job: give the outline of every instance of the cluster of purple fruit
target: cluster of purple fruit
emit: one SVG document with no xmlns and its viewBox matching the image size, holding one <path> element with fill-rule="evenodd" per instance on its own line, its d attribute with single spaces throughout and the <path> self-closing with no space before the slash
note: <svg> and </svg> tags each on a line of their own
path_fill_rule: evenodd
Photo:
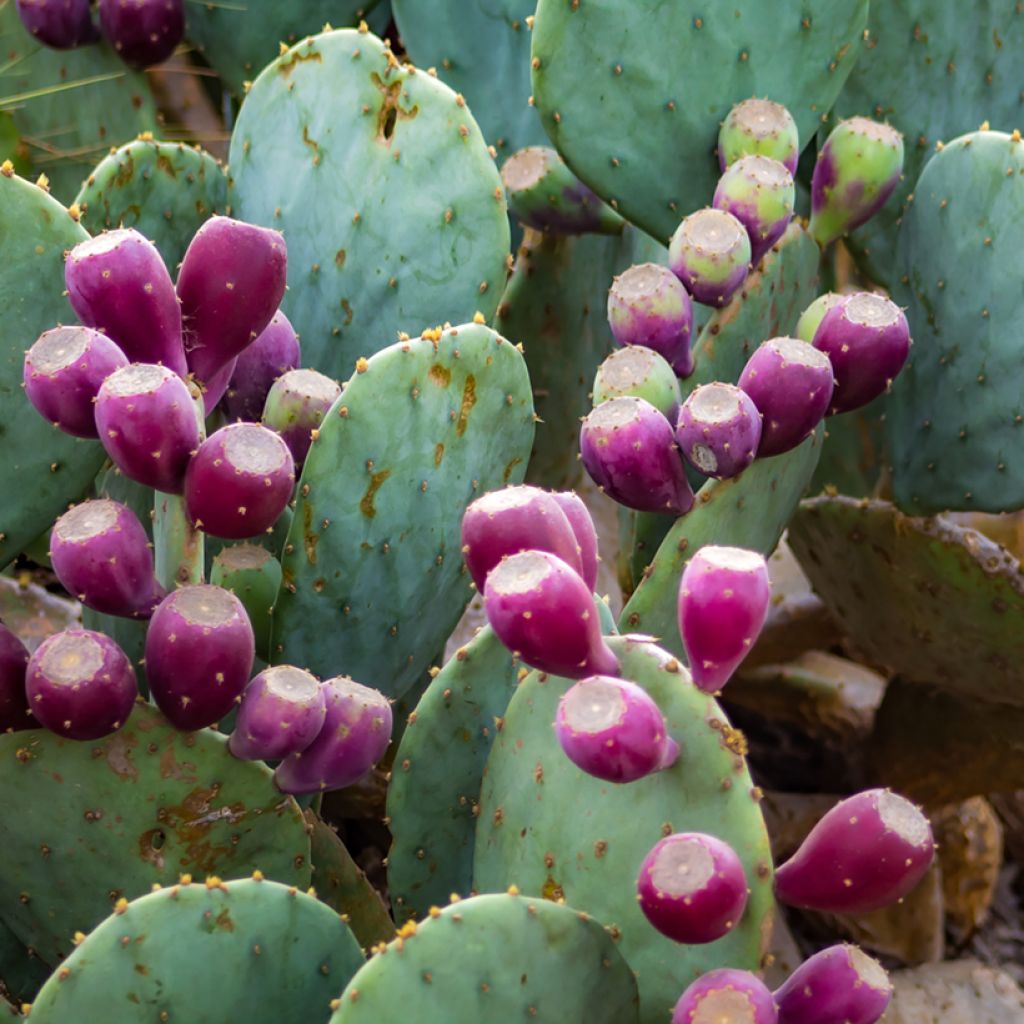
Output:
<svg viewBox="0 0 1024 1024">
<path fill-rule="evenodd" d="M 94 22 L 92 0 L 16 0 L 17 10 L 26 29 L 45 46 L 62 50 L 71 49 L 98 41 L 101 33 L 128 66 L 140 69 L 160 63 L 171 55 L 183 38 L 185 26 L 184 0 L 98 0 L 99 30 Z"/>
</svg>

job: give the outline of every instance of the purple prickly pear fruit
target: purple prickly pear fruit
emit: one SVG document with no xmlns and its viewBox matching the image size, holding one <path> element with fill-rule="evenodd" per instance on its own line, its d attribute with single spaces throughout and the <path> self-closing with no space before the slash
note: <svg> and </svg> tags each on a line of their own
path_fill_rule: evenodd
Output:
<svg viewBox="0 0 1024 1024">
<path fill-rule="evenodd" d="M 200 442 L 197 412 L 187 385 L 180 377 L 168 368 L 151 364 L 136 363 L 119 370 L 107 377 L 100 389 L 95 404 L 95 417 L 98 434 L 107 453 L 124 475 L 137 482 L 166 493 L 182 493 L 187 465 Z"/>
<path fill-rule="evenodd" d="M 145 662 L 151 694 L 158 707 L 177 729 L 185 731 L 197 730 L 215 724 L 234 708 L 249 681 L 255 650 L 253 630 L 242 604 L 230 591 L 207 584 L 184 586 L 169 594 L 156 609 L 150 621 L 145 642 Z"/>
<path fill-rule="evenodd" d="M 757 450 L 758 457 L 774 456 L 793 449 L 809 436 L 828 411 L 831 403 L 834 385 L 832 364 L 826 355 L 805 342 L 794 338 L 780 337 L 766 341 L 758 347 L 742 371 L 738 385 L 752 400 L 762 417 L 760 445 Z"/>
<path fill-rule="evenodd" d="M 36 723 L 31 715 L 26 692 L 26 673 L 30 654 L 18 637 L 0 622 L 0 732 L 13 732 L 35 727 Z"/>
<path fill-rule="evenodd" d="M 183 0 L 99 0 L 100 21 L 105 36 L 126 64 L 138 69 L 144 69 L 162 62 L 171 55 L 184 36 L 185 20 Z"/>
<path fill-rule="evenodd" d="M 462 520 L 462 553 L 471 576 L 478 590 L 482 592 L 488 575 L 505 557 L 526 550 L 543 550 L 558 556 L 582 577 L 584 573 L 579 541 L 571 521 L 553 494 L 529 485 L 518 485 L 487 493 L 469 505 Z"/>
<path fill-rule="evenodd" d="M 221 428 L 204 441 L 189 464 L 185 479 L 184 492 L 188 514 L 196 527 L 213 536 L 228 539 L 245 539 L 271 529 L 291 499 L 295 478 L 294 461 L 287 445 L 277 434 L 258 424 L 238 423 Z"/>
<path fill-rule="evenodd" d="M 692 301 L 685 287 L 670 269 L 652 263 L 645 263 L 630 268 L 615 278 L 609 292 L 607 309 L 609 324 L 616 341 L 621 345 L 639 345 L 655 350 L 665 358 L 679 377 L 687 377 L 693 372 L 694 364 L 691 346 L 693 323 Z"/>
<path fill-rule="evenodd" d="M 813 344 L 814 337 L 823 318 L 830 309 L 843 301 L 844 296 L 833 292 L 829 292 L 820 296 L 805 309 L 798 321 L 793 335 L 808 344 Z"/>
<path fill-rule="evenodd" d="M 686 217 L 673 235 L 669 247 L 669 266 L 697 302 L 716 307 L 725 307 L 743 284 L 751 268 L 751 243 L 745 226 L 731 213 L 707 207 Z"/>
<path fill-rule="evenodd" d="M 765 560 L 759 553 L 738 548 L 707 545 L 700 549 L 689 561 L 681 579 L 678 601 L 678 618 L 681 638 L 685 647 L 694 684 L 704 692 L 714 693 L 722 689 L 750 651 L 765 622 L 770 600 L 770 583 Z"/>
<path fill-rule="evenodd" d="M 72 740 L 94 740 L 111 734 L 122 726 L 130 714 L 138 692 L 135 674 L 129 659 L 115 642 L 103 634 L 83 629 L 69 629 L 48 637 L 30 657 L 26 677 L 26 693 L 32 713 L 39 724 L 57 734 Z"/>
<path fill-rule="evenodd" d="M 209 383 L 217 372 L 257 340 L 270 323 L 284 295 L 287 269 L 286 245 L 281 233 L 221 216 L 215 216 L 205 222 L 193 238 L 183 259 L 177 282 L 177 291 L 184 319 L 185 347 L 189 367 L 200 382 Z"/>
<path fill-rule="evenodd" d="M 260 421 L 268 393 L 275 380 L 287 371 L 300 368 L 301 354 L 298 336 L 284 314 L 279 310 L 259 337 L 238 356 L 227 391 L 222 400 L 222 406 L 229 420 Z"/>
<path fill-rule="evenodd" d="M 65 279 L 71 305 L 84 324 L 100 330 L 119 346 L 131 362 L 162 364 L 183 378 L 188 374 L 183 344 L 181 311 L 170 276 L 155 245 L 134 229 L 117 229 L 78 244 L 69 252 L 65 265 Z"/>
<path fill-rule="evenodd" d="M 551 495 L 562 510 L 569 522 L 575 536 L 582 567 L 582 578 L 592 592 L 596 590 L 599 558 L 597 533 L 590 513 L 585 504 L 575 491 L 556 492 Z"/>
<path fill-rule="evenodd" d="M 698 833 L 679 833 L 667 837 L 658 842 L 643 861 L 637 882 L 639 905 L 649 922 L 662 934 L 680 943 L 701 944 L 712 942 L 729 933 L 741 921 L 748 899 L 748 886 L 742 863 L 732 847 L 712 836 Z"/>
<path fill-rule="evenodd" d="M 678 759 L 679 746 L 668 734 L 665 719 L 655 702 L 643 689 L 632 683 L 606 676 L 592 676 L 573 685 L 560 700 L 555 727 L 559 742 L 566 755 L 575 765 L 588 774 L 609 782 L 628 783 L 669 767 Z"/>
<path fill-rule="evenodd" d="M 206 416 L 210 416 L 217 405 L 225 396 L 227 392 L 236 367 L 237 359 L 233 359 L 224 365 L 211 376 L 209 380 L 201 383 L 201 387 L 204 406 L 204 412 Z"/>
<path fill-rule="evenodd" d="M 274 779 L 277 786 L 284 793 L 300 795 L 344 788 L 358 781 L 383 757 L 390 742 L 393 722 L 390 701 L 381 693 L 343 676 L 323 682 L 326 711 L 325 720 L 317 736 L 306 749 L 286 757 L 276 769 Z"/>
<path fill-rule="evenodd" d="M 580 443 L 582 461 L 588 473 L 597 485 L 620 504 L 641 511 L 683 515 L 692 507 L 694 499 L 675 442 L 672 426 L 662 413 L 644 399 L 623 395 L 604 402 L 589 413 L 582 425 Z"/>
<path fill-rule="evenodd" d="M 671 1024 L 768 1024 L 777 1024 L 777 1012 L 772 993 L 763 982 L 752 973 L 732 968 L 721 968 L 707 972 L 687 988 L 674 1007 Z"/>
<path fill-rule="evenodd" d="M 75 48 L 85 43 L 96 41 L 99 37 L 92 20 L 90 0 L 17 0 L 17 11 L 25 28 L 45 46 L 62 50 Z"/>
<path fill-rule="evenodd" d="M 591 591 L 578 573 L 563 560 L 548 552 L 532 550 L 512 555 L 501 561 L 488 575 L 484 590 L 484 607 L 490 625 L 502 643 L 526 664 L 542 671 L 574 679 L 582 679 L 592 675 L 615 675 L 618 671 L 617 659 L 602 639 L 598 614 Z"/>
<path fill-rule="evenodd" d="M 676 421 L 681 400 L 681 391 L 678 378 L 666 360 L 656 352 L 644 346 L 628 346 L 614 351 L 602 362 L 595 376 L 592 396 L 595 407 L 615 397 L 631 396 L 644 399 L 656 408 L 672 423 Z"/>
<path fill-rule="evenodd" d="M 798 129 L 792 116 L 784 106 L 769 100 L 753 98 L 736 104 L 721 125 L 718 146 L 719 166 L 723 172 L 735 161 L 747 155 L 759 154 L 780 161 L 792 175 L 796 174 L 800 151 Z"/>
<path fill-rule="evenodd" d="M 716 479 L 727 479 L 737 476 L 755 460 L 761 440 L 762 430 L 761 415 L 753 401 L 742 389 L 730 384 L 715 382 L 696 387 L 680 408 L 675 435 L 684 458 L 700 473 Z"/>
<path fill-rule="evenodd" d="M 275 381 L 268 394 L 262 419 L 264 425 L 281 436 L 291 452 L 295 463 L 295 472 L 299 474 L 313 440 L 314 432 L 318 430 L 325 416 L 342 391 L 337 382 L 312 369 L 297 369 L 286 372 Z"/>
<path fill-rule="evenodd" d="M 100 332 L 82 326 L 68 326 L 53 329 L 42 334 L 26 353 L 23 378 L 27 397 L 37 411 L 64 432 L 76 437 L 93 438 L 98 437 L 93 404 L 103 381 L 113 372 L 128 365 L 128 360 L 116 344 Z"/>
<path fill-rule="evenodd" d="M 324 691 L 319 682 L 308 672 L 291 666 L 283 665 L 267 668 L 252 679 L 243 692 L 235 727 L 228 744 L 230 752 L 236 757 L 245 760 L 279 760 L 308 748 L 318 736 L 325 721 L 326 707 Z"/>
<path fill-rule="evenodd" d="M 105 614 L 133 618 L 148 618 L 164 593 L 154 574 L 154 561 L 145 530 L 131 509 L 114 501 L 102 499 L 83 502 L 60 517 L 51 532 L 50 555 L 55 572 L 64 587 L 86 606 Z"/>
<path fill-rule="evenodd" d="M 792 220 L 795 202 L 795 186 L 791 172 L 779 161 L 766 156 L 753 155 L 740 158 L 725 171 L 719 181 L 714 194 L 713 206 L 734 215 L 747 230 L 751 245 L 751 263 L 756 266 L 760 260 L 782 236 Z"/>
<path fill-rule="evenodd" d="M 817 953 L 800 966 L 773 995 L 778 1009 L 778 1024 L 876 1024 L 884 1014 L 892 998 L 893 986 L 885 969 L 874 959 L 855 946 L 844 944 L 830 947 Z"/>
<path fill-rule="evenodd" d="M 904 152 L 902 135 L 891 126 L 863 117 L 855 117 L 837 124 L 817 156 L 812 179 L 812 213 L 809 226 L 810 235 L 823 246 L 862 225 L 879 211 L 898 185 L 903 170 Z"/>
<path fill-rule="evenodd" d="M 935 846 L 930 823 L 923 813 L 907 799 L 882 788 L 860 793 L 836 804 L 816 825 L 793 856 L 777 870 L 775 881 L 777 898 L 790 905 L 837 914 L 861 914 L 888 906 L 905 897 L 924 876 L 934 857 Z"/>
<path fill-rule="evenodd" d="M 832 365 L 835 384 L 830 411 L 831 415 L 851 411 L 869 403 L 887 390 L 906 362 L 911 344 L 908 322 L 902 310 L 888 298 L 872 293 L 862 292 L 846 296 L 825 314 L 814 336 L 813 345 L 828 356 Z"/>
</svg>

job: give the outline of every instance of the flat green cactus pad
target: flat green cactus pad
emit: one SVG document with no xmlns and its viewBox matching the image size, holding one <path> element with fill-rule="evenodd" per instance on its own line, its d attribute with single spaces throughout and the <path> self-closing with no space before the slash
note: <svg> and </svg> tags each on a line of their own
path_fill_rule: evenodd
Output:
<svg viewBox="0 0 1024 1024">
<path fill-rule="evenodd" d="M 487 141 L 497 149 L 499 162 L 523 146 L 548 143 L 536 110 L 530 105 L 530 33 L 528 22 L 536 7 L 536 0 L 430 0 L 393 0 L 394 17 L 406 52 L 419 68 L 435 67 L 440 78 L 466 98 Z"/>
<path fill-rule="evenodd" d="M 5 813 L 0 824 L 0 898 L 9 928 L 51 966 L 70 951 L 74 932 L 89 930 L 109 914 L 116 899 L 138 897 L 156 883 L 172 883 L 181 874 L 231 876 L 260 870 L 270 877 L 305 888 L 310 883 L 309 842 L 298 806 L 274 788 L 270 771 L 260 763 L 238 761 L 228 754 L 225 738 L 210 730 L 193 733 L 176 732 L 154 708 L 139 703 L 123 729 L 99 742 L 75 742 L 38 730 L 0 736 L 0 785 L 5 796 Z"/>
<path fill-rule="evenodd" d="M 14 0 L 0 0 L 0 110 L 10 110 L 21 142 L 35 173 L 46 173 L 56 197 L 70 203 L 93 166 L 109 149 L 156 127 L 156 107 L 145 74 L 130 70 L 104 42 L 61 52 L 41 45 L 22 27 Z"/>
<path fill-rule="evenodd" d="M 902 222 L 898 249 L 907 284 L 896 296 L 906 305 L 913 343 L 908 363 L 893 385 L 886 420 L 888 442 L 892 453 L 894 501 L 906 512 L 931 513 L 950 509 L 998 512 L 1024 508 L 1024 393 L 1020 385 L 1020 356 L 1024 340 L 1019 255 L 1024 244 L 1024 144 L 1020 136 L 985 130 L 961 137 L 946 146 L 929 161 L 915 188 L 915 198 Z"/>
<path fill-rule="evenodd" d="M 342 994 L 330 1024 L 380 1024 L 410 1017 L 423 1024 L 464 1021 L 476 1024 L 507 1024 L 511 1021 L 534 1020 L 541 1024 L 565 1024 L 585 1021 L 589 1024 L 637 1024 L 636 983 L 612 940 L 598 922 L 566 906 L 510 894 L 490 894 L 460 902 L 430 916 L 420 926 L 408 925 L 394 942 L 380 950 L 355 976 Z"/>
<path fill-rule="evenodd" d="M 911 682 L 926 683 L 970 697 L 1024 706 L 1024 587 L 1017 559 L 981 533 L 938 518 L 922 519 L 906 517 L 889 503 L 822 497 L 804 502 L 789 526 L 789 542 L 814 587 L 836 619 L 867 658 Z"/>
<path fill-rule="evenodd" d="M 663 247 L 637 229 L 628 226 L 621 235 L 556 236 L 526 229 L 514 270 L 498 308 L 495 328 L 511 341 L 523 343 L 539 421 L 528 473 L 531 482 L 558 489 L 572 488 L 582 476 L 582 466 L 578 459 L 580 420 L 590 409 L 589 396 L 598 366 L 615 346 L 607 320 L 607 296 L 613 277 L 637 263 L 666 261 L 668 255 Z"/>
<path fill-rule="evenodd" d="M 724 964 L 756 971 L 772 928 L 771 860 L 765 826 L 743 755 L 746 741 L 729 723 L 714 700 L 694 687 L 681 663 L 643 638 L 624 637 L 607 640 L 621 661 L 622 676 L 642 686 L 659 705 L 682 752 L 673 768 L 623 786 L 604 782 L 582 773 L 565 757 L 552 727 L 560 698 L 571 682 L 534 672 L 518 688 L 488 761 L 478 821 L 475 882 L 480 891 L 497 891 L 513 883 L 525 892 L 552 899 L 565 898 L 569 905 L 595 916 L 618 935 L 618 948 L 638 977 L 643 1024 L 663 1024 L 683 989 L 702 972 Z M 693 831 L 711 833 L 731 845 L 742 860 L 751 892 L 744 916 L 730 935 L 704 946 L 683 946 L 661 935 L 645 918 L 636 901 L 636 881 L 643 858 L 664 835 Z"/>
<path fill-rule="evenodd" d="M 280 1024 L 285 1021 L 325 1024 L 330 1016 L 330 1001 L 364 961 L 357 942 L 335 911 L 295 888 L 262 879 L 210 880 L 173 886 L 122 904 L 83 941 L 42 988 L 30 1011 L 34 1024 L 69 1024 L 73 1021 L 115 1020 L 120 1024 L 150 1024 L 155 1021 L 182 1021 L 191 1024 L 220 1024 L 231 1019 L 252 1024 Z"/>
<path fill-rule="evenodd" d="M 885 208 L 848 239 L 859 263 L 875 280 L 893 287 L 903 272 L 896 262 L 896 239 L 901 215 L 924 165 L 939 144 L 978 128 L 986 120 L 996 129 L 1022 128 L 1018 56 L 1024 49 L 1024 10 L 1000 0 L 977 0 L 966 18 L 962 6 L 948 0 L 889 0 L 870 9 L 868 38 L 835 105 L 835 115 L 846 117 L 861 115 L 886 121 L 905 134 L 904 178 Z"/>
<path fill-rule="evenodd" d="M 29 953 L 24 943 L 20 941 L 2 919 L 0 919 L 0 1018 L 5 1018 L 2 1009 L 6 1002 L 19 1006 L 32 1000 L 49 975 L 49 969 L 36 957 Z"/>
<path fill-rule="evenodd" d="M 0 268 L 0 307 L 4 312 L 4 328 L 0 342 L 0 474 L 6 485 L 0 489 L 0 566 L 4 566 L 73 502 L 86 494 L 105 457 L 99 443 L 70 438 L 41 417 L 27 400 L 22 385 L 25 352 L 43 331 L 76 320 L 64 294 L 64 252 L 89 237 L 64 207 L 36 185 L 7 172 L 0 173 L 0 248 L 4 255 Z"/>
<path fill-rule="evenodd" d="M 807 487 L 821 453 L 823 429 L 819 426 L 815 433 L 797 448 L 778 456 L 757 460 L 736 479 L 720 481 L 709 480 L 698 493 L 695 505 L 687 515 L 679 518 L 662 541 L 648 573 L 624 608 L 619 621 L 622 632 L 640 631 L 655 636 L 666 649 L 685 659 L 677 622 L 677 598 L 679 585 L 685 565 L 701 547 L 710 544 L 742 547 L 768 555 L 775 547 Z"/>
<path fill-rule="evenodd" d="M 388 883 L 397 918 L 424 917 L 431 906 L 445 904 L 452 893 L 467 894 L 471 891 L 476 822 L 484 765 L 518 679 L 518 663 L 486 625 L 469 644 L 457 651 L 431 683 L 411 716 L 397 753 L 388 794 L 388 812 L 393 843 L 388 855 Z"/>
<path fill-rule="evenodd" d="M 465 101 L 432 76 L 401 64 L 373 34 L 341 29 L 305 40 L 279 57 L 260 75 L 244 102 L 232 138 L 230 165 L 235 187 L 232 202 L 239 218 L 282 230 L 288 243 L 289 292 L 282 307 L 303 339 L 303 363 L 339 380 L 348 374 L 354 361 L 392 343 L 400 330 L 413 334 L 434 323 L 469 321 L 478 310 L 490 319 L 505 281 L 510 232 L 499 174 Z"/>
<path fill-rule="evenodd" d="M 540 0 L 533 35 L 533 91 L 546 131 L 573 171 L 606 201 L 614 200 L 620 213 L 658 239 L 667 241 L 685 215 L 710 203 L 719 171 L 715 153 L 719 124 L 735 103 L 757 95 L 785 104 L 796 121 L 803 145 L 810 141 L 822 115 L 830 109 L 856 59 L 867 18 L 868 0 L 820 0 L 811 7 L 802 0 L 737 0 L 727 5 L 685 1 L 641 0 L 626 4 L 616 0 Z"/>
<path fill-rule="evenodd" d="M 104 158 L 87 178 L 75 202 L 83 208 L 83 223 L 94 235 L 105 229 L 135 228 L 156 244 L 173 278 L 190 240 L 203 222 L 215 213 L 224 214 L 227 208 L 227 179 L 221 167 L 209 153 L 183 144 L 140 139 L 127 144 Z"/>
<path fill-rule="evenodd" d="M 293 523 L 282 559 L 284 582 L 273 618 L 273 660 L 304 666 L 324 677 L 345 673 L 394 697 L 402 696 L 421 676 L 458 621 L 471 593 L 461 554 L 461 519 L 467 505 L 482 493 L 522 480 L 533 438 L 533 411 L 526 365 L 518 349 L 482 324 L 471 324 L 392 345 L 359 366 L 324 421 L 305 461 Z"/>
</svg>

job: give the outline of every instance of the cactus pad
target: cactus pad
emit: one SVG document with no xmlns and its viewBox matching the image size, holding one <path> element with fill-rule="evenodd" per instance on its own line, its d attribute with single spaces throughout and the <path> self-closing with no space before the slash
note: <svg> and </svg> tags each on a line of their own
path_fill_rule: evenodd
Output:
<svg viewBox="0 0 1024 1024">
<path fill-rule="evenodd" d="M 104 158 L 88 177 L 75 201 L 83 208 L 83 223 L 94 235 L 105 229 L 134 228 L 156 244 L 173 278 L 193 235 L 208 217 L 227 212 L 227 178 L 217 161 L 203 150 L 182 144 L 140 139 L 123 146 Z"/>
<path fill-rule="evenodd" d="M 667 241 L 685 215 L 709 202 L 720 172 L 715 155 L 719 124 L 736 102 L 758 95 L 784 104 L 794 116 L 803 145 L 810 140 L 821 114 L 831 107 L 856 59 L 867 18 L 868 0 L 825 0 L 810 7 L 799 0 L 739 0 L 726 6 L 688 1 L 666 5 L 659 0 L 623 4 L 614 0 L 540 0 L 533 35 L 533 91 L 546 131 L 575 173 L 599 195 L 654 237 Z M 643 132 L 629 129 L 643 123 Z"/>
<path fill-rule="evenodd" d="M 415 683 L 457 623 L 471 592 L 462 561 L 460 531 L 463 510 L 480 494 L 522 480 L 533 437 L 533 411 L 525 362 L 517 349 L 483 324 L 471 324 L 398 343 L 363 361 L 324 421 L 308 455 L 299 486 L 299 497 L 282 561 L 284 582 L 273 618 L 273 660 L 304 666 L 322 676 L 345 674 L 398 698 Z"/>
<path fill-rule="evenodd" d="M 380 40 L 369 33 L 343 29 L 307 39 L 280 56 L 258 78 L 242 106 L 230 149 L 236 217 L 283 231 L 288 242 L 289 292 L 282 307 L 303 340 L 303 364 L 341 380 L 355 361 L 393 342 L 398 331 L 417 332 L 430 323 L 467 321 L 478 310 L 491 317 L 504 286 L 509 229 L 501 180 L 465 101 L 432 76 L 400 64 Z"/>
<path fill-rule="evenodd" d="M 330 1024 L 374 1024 L 402 1019 L 414 1009 L 415 1019 L 423 1021 L 473 1020 L 477 1024 L 498 1024 L 521 1019 L 546 1024 L 586 1021 L 590 1024 L 637 1024 L 636 983 L 611 938 L 597 922 L 568 907 L 516 895 L 489 894 L 436 910 L 421 925 L 409 925 L 393 943 L 383 948 L 357 973 L 341 996 Z"/>
<path fill-rule="evenodd" d="M 211 876 L 205 883 L 177 884 L 115 907 L 114 912 L 83 940 L 42 989 L 31 1008 L 32 1021 L 53 1024 L 70 1020 L 110 1019 L 113 1006 L 118 1024 L 144 1024 L 162 1020 L 209 1024 L 241 1019 L 250 1024 L 275 1024 L 287 1020 L 327 1024 L 330 1000 L 361 966 L 363 958 L 357 942 L 335 911 L 296 888 L 257 878 L 226 881 Z"/>
<path fill-rule="evenodd" d="M 477 831 L 475 882 L 479 891 L 493 891 L 514 883 L 525 892 L 553 899 L 564 897 L 569 905 L 592 914 L 619 935 L 618 947 L 639 979 L 642 1022 L 664 1022 L 681 991 L 702 972 L 725 963 L 753 970 L 759 966 L 772 922 L 771 862 L 766 831 L 743 755 L 745 744 L 742 734 L 731 728 L 714 700 L 695 688 L 680 663 L 644 639 L 624 637 L 607 641 L 620 659 L 623 677 L 640 685 L 657 703 L 682 751 L 674 767 L 625 786 L 607 783 L 583 774 L 564 755 L 552 727 L 558 703 L 571 681 L 534 672 L 517 689 L 487 764 Z M 751 891 L 747 911 L 731 934 L 706 946 L 682 946 L 662 936 L 646 920 L 636 901 L 636 881 L 642 861 L 657 841 L 673 832 L 708 832 L 730 844 L 741 858 Z"/>
<path fill-rule="evenodd" d="M 209 730 L 192 734 L 175 731 L 155 709 L 139 703 L 123 729 L 99 742 L 74 742 L 40 730 L 0 736 L 0 779 L 7 811 L 0 829 L 0 898 L 12 931 L 50 965 L 70 950 L 73 932 L 92 928 L 109 913 L 116 899 L 140 896 L 154 883 L 172 883 L 181 873 L 236 875 L 260 869 L 269 877 L 304 887 L 310 882 L 309 843 L 297 804 L 274 789 L 270 771 L 260 764 L 235 760 L 227 752 L 226 739 Z"/>
</svg>

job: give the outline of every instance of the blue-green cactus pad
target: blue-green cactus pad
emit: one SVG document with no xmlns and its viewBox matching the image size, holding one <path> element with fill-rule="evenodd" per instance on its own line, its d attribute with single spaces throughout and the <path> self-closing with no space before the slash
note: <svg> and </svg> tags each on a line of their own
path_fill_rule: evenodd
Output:
<svg viewBox="0 0 1024 1024">
<path fill-rule="evenodd" d="M 522 481 L 533 438 L 533 410 L 526 364 L 516 347 L 482 324 L 472 324 L 394 344 L 361 364 L 325 418 L 304 465 L 293 523 L 282 560 L 284 581 L 273 619 L 273 660 L 307 667 L 323 677 L 343 673 L 398 698 L 416 682 L 456 625 L 471 594 L 461 554 L 461 519 L 468 504 L 487 491 Z"/>
<path fill-rule="evenodd" d="M 392 343 L 400 330 L 413 334 L 434 323 L 469 321 L 478 310 L 490 319 L 505 281 L 510 232 L 499 174 L 466 103 L 436 78 L 399 63 L 379 39 L 368 33 L 342 29 L 305 40 L 278 58 L 260 75 L 242 106 L 232 140 L 230 159 L 236 217 L 283 231 L 288 245 L 289 292 L 282 306 L 303 340 L 303 363 L 337 379 L 345 377 L 356 359 Z"/>
<path fill-rule="evenodd" d="M 685 215 L 710 203 L 719 172 L 715 150 L 720 122 L 736 102 L 756 96 L 769 98 L 789 108 L 805 146 L 844 85 L 860 49 L 868 11 L 868 0 L 740 0 L 727 4 L 710 4 L 701 0 L 635 0 L 629 4 L 617 0 L 540 0 L 533 35 L 533 93 L 547 133 L 574 172 L 604 199 L 653 236 L 666 242 Z"/>
</svg>

